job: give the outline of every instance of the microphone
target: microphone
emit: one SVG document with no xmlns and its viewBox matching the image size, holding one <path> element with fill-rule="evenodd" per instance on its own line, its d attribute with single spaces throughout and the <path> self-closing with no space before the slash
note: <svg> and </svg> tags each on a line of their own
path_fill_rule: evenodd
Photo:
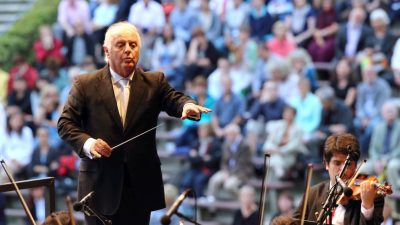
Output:
<svg viewBox="0 0 400 225">
<path fill-rule="evenodd" d="M 88 201 L 93 197 L 94 191 L 92 191 L 83 198 L 80 201 L 73 204 L 73 209 L 76 211 L 81 211 L 84 204 L 88 203 L 86 202 Z"/>
<path fill-rule="evenodd" d="M 338 176 L 336 176 L 337 183 L 340 185 L 343 191 L 343 194 L 347 197 L 351 197 L 353 193 L 353 190 L 347 186 L 345 182 Z"/>
<path fill-rule="evenodd" d="M 164 225 L 169 225 L 171 221 L 171 217 L 177 210 L 183 201 L 187 196 L 187 195 L 191 189 L 187 189 L 178 197 L 170 208 L 167 212 L 160 220 L 161 224 Z"/>
</svg>

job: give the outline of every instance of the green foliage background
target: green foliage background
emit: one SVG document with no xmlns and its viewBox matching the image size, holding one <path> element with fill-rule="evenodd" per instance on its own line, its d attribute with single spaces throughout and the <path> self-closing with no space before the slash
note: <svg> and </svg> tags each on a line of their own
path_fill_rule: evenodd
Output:
<svg viewBox="0 0 400 225">
<path fill-rule="evenodd" d="M 38 35 L 38 28 L 43 24 L 51 24 L 55 22 L 57 17 L 57 7 L 60 0 L 36 0 L 32 8 L 22 15 L 20 19 L 10 28 L 11 29 L 0 37 L 0 62 L 3 63 L 3 69 L 8 70 L 11 65 L 13 56 L 17 53 L 20 53 L 26 56 L 27 59 L 32 62 L 34 58 L 33 51 L 33 42 L 37 39 Z"/>
</svg>

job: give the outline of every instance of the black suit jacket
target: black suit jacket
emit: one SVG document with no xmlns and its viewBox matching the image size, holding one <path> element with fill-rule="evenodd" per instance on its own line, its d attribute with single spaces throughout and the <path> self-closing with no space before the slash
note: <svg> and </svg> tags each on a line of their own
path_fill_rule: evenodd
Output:
<svg viewBox="0 0 400 225">
<path fill-rule="evenodd" d="M 383 220 L 383 214 L 382 216 L 384 202 L 384 198 L 376 198 L 374 205 L 374 210 L 373 215 L 371 220 L 366 220 L 361 211 L 361 201 L 350 200 L 346 207 L 345 217 L 344 220 L 344 224 L 349 225 L 380 225 Z M 320 212 L 323 205 L 328 196 L 329 181 L 327 182 L 323 182 L 311 187 L 309 194 L 309 198 L 307 204 L 306 214 L 305 219 L 312 221 L 317 221 L 317 217 L 315 214 L 316 212 Z M 293 216 L 295 218 L 300 219 L 302 210 L 303 202 L 303 198 L 299 207 L 295 212 Z"/>
<path fill-rule="evenodd" d="M 156 132 L 152 131 L 114 150 L 111 157 L 92 160 L 85 156 L 82 146 L 89 137 L 102 139 L 112 147 L 157 125 L 157 121 L 160 111 L 166 111 L 170 116 L 180 117 L 184 104 L 193 100 L 170 87 L 164 75 L 156 72 L 146 72 L 136 69 L 132 81 L 125 126 L 123 127 L 119 114 L 111 80 L 111 76 L 108 66 L 94 73 L 80 76 L 74 84 L 72 88 L 68 99 L 58 122 L 58 130 L 62 139 L 71 144 L 81 158 L 78 186 L 78 194 L 79 200 L 90 192 L 95 191 L 93 204 L 102 214 L 111 215 L 115 213 L 120 203 L 124 172 L 128 171 L 133 194 L 137 204 L 144 210 L 155 210 L 165 207 L 163 185 L 159 158 L 157 154 L 155 136 Z M 124 170 L 124 164 L 128 169 Z"/>
<path fill-rule="evenodd" d="M 347 31 L 348 23 L 341 25 L 336 35 L 335 42 L 335 57 L 338 59 L 342 58 L 345 54 L 345 50 L 347 42 L 348 42 L 347 37 Z M 363 25 L 361 31 L 360 37 L 356 48 L 356 52 L 358 52 L 362 50 L 367 46 L 371 46 L 372 45 L 372 41 L 373 33 L 372 29 L 366 25 Z"/>
</svg>

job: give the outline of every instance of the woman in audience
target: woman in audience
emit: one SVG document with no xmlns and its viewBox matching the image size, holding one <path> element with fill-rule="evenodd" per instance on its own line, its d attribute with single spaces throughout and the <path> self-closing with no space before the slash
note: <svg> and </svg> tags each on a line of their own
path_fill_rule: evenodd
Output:
<svg viewBox="0 0 400 225">
<path fill-rule="evenodd" d="M 8 94 L 9 92 L 10 94 L 14 87 L 14 80 L 20 77 L 22 77 L 26 82 L 29 88 L 33 89 L 38 78 L 38 73 L 36 69 L 31 65 L 28 62 L 25 57 L 21 54 L 17 53 L 14 57 L 12 66 L 9 72 L 8 87 Z"/>
<path fill-rule="evenodd" d="M 317 72 L 315 69 L 310 56 L 307 52 L 307 51 L 302 48 L 298 48 L 294 50 L 289 54 L 289 60 L 291 65 L 292 71 L 290 75 L 291 79 L 299 80 L 303 78 L 307 78 L 310 81 L 312 93 L 313 92 L 318 88 L 318 83 Z"/>
<path fill-rule="evenodd" d="M 40 94 L 41 94 L 40 104 L 36 114 L 34 116 L 34 121 L 36 126 L 43 126 L 49 129 L 50 140 L 53 147 L 57 147 L 61 144 L 61 140 L 58 134 L 57 129 L 57 122 L 59 115 L 59 94 L 58 90 L 55 85 L 49 84 L 44 86 Z"/>
<path fill-rule="evenodd" d="M 335 72 L 333 78 L 331 82 L 331 86 L 334 88 L 336 97 L 340 98 L 344 101 L 346 105 L 354 109 L 356 96 L 356 83 L 353 81 L 351 65 L 350 64 L 345 58 L 341 58 L 343 59 L 339 60 L 335 67 Z"/>
<path fill-rule="evenodd" d="M 17 177 L 21 177 L 26 178 L 24 174 L 26 171 L 26 166 L 30 163 L 31 157 L 33 150 L 33 142 L 34 144 L 33 134 L 32 130 L 28 127 L 24 125 L 24 119 L 23 114 L 20 110 L 9 115 L 7 119 L 7 128 L 5 137 L 0 137 L 0 148 L 2 152 L 2 157 L 7 164 L 13 174 Z M 1 172 L 2 182 L 9 181 L 7 177 L 4 172 Z"/>
<path fill-rule="evenodd" d="M 314 31 L 316 22 L 315 13 L 311 5 L 305 0 L 294 0 L 294 10 L 290 15 L 286 17 L 286 23 L 292 35 L 297 46 L 307 47 L 310 38 L 311 38 Z"/>
<path fill-rule="evenodd" d="M 219 141 L 212 133 L 212 129 L 210 123 L 204 123 L 199 126 L 197 130 L 198 134 L 198 139 L 191 143 L 192 147 L 187 156 L 187 158 L 190 164 L 190 169 L 185 172 L 182 180 L 181 187 L 182 191 L 188 188 L 194 189 L 198 197 L 204 196 L 205 188 L 209 179 L 219 168 L 221 157 L 221 145 Z"/>
<path fill-rule="evenodd" d="M 239 193 L 240 209 L 239 209 L 234 213 L 234 217 L 232 225 L 253 225 L 258 223 L 258 221 L 259 213 L 257 204 L 255 204 L 255 192 L 254 188 L 248 185 L 244 185 L 240 190 Z"/>
<path fill-rule="evenodd" d="M 266 44 L 268 48 L 271 52 L 272 53 L 279 56 L 284 57 L 288 56 L 292 50 L 293 51 L 296 47 L 296 44 L 294 40 L 288 38 L 288 34 L 287 29 L 284 23 L 280 21 L 278 21 L 274 23 L 273 28 L 273 37 Z"/>
<path fill-rule="evenodd" d="M 308 46 L 308 50 L 314 62 L 329 62 L 333 59 L 334 55 L 335 34 L 338 29 L 338 25 L 336 21 L 336 13 L 334 7 L 334 0 L 322 0 L 322 5 L 317 14 L 316 23 L 316 29 L 313 34 L 313 38 Z"/>
<path fill-rule="evenodd" d="M 36 67 L 39 71 L 44 69 L 47 60 L 50 58 L 57 61 L 61 65 L 65 65 L 65 60 L 64 56 L 62 52 L 63 41 L 54 36 L 52 29 L 49 25 L 42 25 L 39 29 L 39 39 L 34 42 L 33 48 L 35 55 L 35 61 Z"/>
<path fill-rule="evenodd" d="M 156 39 L 152 54 L 152 69 L 155 70 L 164 72 L 166 76 L 172 87 L 181 90 L 183 89 L 183 82 L 184 76 L 183 65 L 185 58 L 186 52 L 186 48 L 185 43 L 181 40 L 175 37 L 174 33 L 173 28 L 170 24 L 166 24 L 163 29 L 161 37 Z"/>
</svg>

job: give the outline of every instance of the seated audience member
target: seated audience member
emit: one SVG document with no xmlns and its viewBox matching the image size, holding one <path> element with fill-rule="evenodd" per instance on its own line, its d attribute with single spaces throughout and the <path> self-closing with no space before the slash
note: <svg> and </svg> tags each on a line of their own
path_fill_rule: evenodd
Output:
<svg viewBox="0 0 400 225">
<path fill-rule="evenodd" d="M 26 81 L 21 77 L 14 79 L 14 90 L 9 94 L 8 99 L 7 111 L 9 114 L 17 110 L 21 110 L 24 115 L 24 117 L 31 121 L 32 119 L 32 107 L 30 98 L 31 94 L 31 92 L 28 87 Z M 14 108 L 19 108 L 17 109 Z"/>
<path fill-rule="evenodd" d="M 33 149 L 34 139 L 32 130 L 28 127 L 24 125 L 24 120 L 22 111 L 16 111 L 7 117 L 7 124 L 6 133 L 4 137 L 0 137 L 0 149 L 2 149 L 2 156 L 8 167 L 15 177 L 25 177 L 26 167 L 30 162 Z M 4 172 L 1 169 L 1 182 L 8 181 L 8 179 Z"/>
<path fill-rule="evenodd" d="M 340 134 L 344 133 L 353 132 L 353 118 L 352 113 L 349 107 L 345 105 L 343 101 L 335 97 L 334 89 L 329 86 L 324 86 L 316 90 L 316 94 L 319 98 L 322 104 L 321 119 L 319 126 L 317 128 L 313 133 L 311 139 L 308 143 L 308 145 L 311 151 L 310 157 L 312 162 L 322 162 L 323 153 L 322 149 L 324 140 L 329 136 L 333 134 Z"/>
<path fill-rule="evenodd" d="M 238 38 L 233 40 L 225 40 L 225 44 L 231 52 L 227 54 L 229 58 L 235 65 L 235 61 L 238 61 L 237 52 L 240 52 L 242 56 L 241 59 L 244 69 L 251 72 L 254 72 L 257 61 L 258 55 L 257 48 L 257 44 L 250 36 L 250 28 L 246 25 L 242 25 L 239 29 Z"/>
<path fill-rule="evenodd" d="M 240 132 L 240 127 L 236 124 L 230 124 L 225 127 L 223 132 L 224 136 L 224 142 L 222 148 L 222 152 L 221 165 L 220 170 L 215 173 L 210 179 L 208 185 L 208 196 L 212 196 L 209 198 L 211 199 L 215 198 L 221 190 L 221 188 L 228 191 L 236 197 L 239 192 L 239 187 L 249 179 L 250 179 L 253 173 L 252 156 L 251 150 L 242 136 Z"/>
<path fill-rule="evenodd" d="M 225 40 L 238 40 L 240 31 L 240 28 L 244 25 L 248 23 L 248 17 L 250 9 L 250 8 L 247 1 L 239 0 L 234 0 L 233 3 L 232 7 L 226 9 L 226 13 L 223 30 Z"/>
<path fill-rule="evenodd" d="M 288 102 L 293 98 L 299 95 L 298 81 L 300 81 L 294 76 L 289 76 L 292 69 L 291 70 L 291 65 L 289 64 L 287 60 L 278 58 L 280 59 L 276 59 L 269 61 L 268 66 L 268 73 L 270 76 L 270 80 L 277 82 L 278 86 L 278 96 L 284 100 L 286 102 Z"/>
<path fill-rule="evenodd" d="M 61 66 L 57 60 L 52 58 L 50 58 L 46 61 L 45 66 L 45 67 L 40 73 L 40 78 L 46 79 L 47 80 L 51 83 L 57 86 L 57 88 L 60 92 L 65 86 L 67 86 L 69 81 L 68 78 L 66 69 L 61 67 Z"/>
<path fill-rule="evenodd" d="M 329 176 L 329 180 L 323 181 L 311 187 L 305 211 L 305 220 L 317 221 L 318 216 L 317 213 L 322 213 L 322 207 L 327 198 L 330 187 L 336 184 L 336 179 L 345 163 L 347 156 L 350 160 L 350 163 L 346 170 L 341 177 L 344 180 L 348 180 L 356 173 L 357 163 L 360 157 L 360 150 L 358 141 L 355 136 L 345 133 L 346 134 L 333 135 L 328 137 L 325 142 L 324 149 L 324 162 L 325 168 L 328 172 Z M 367 180 L 360 183 L 360 190 L 361 200 L 352 199 L 341 201 L 336 207 L 330 218 L 326 217 L 327 221 L 332 221 L 332 224 L 367 224 L 380 225 L 383 220 L 382 214 L 385 198 L 377 196 L 377 187 L 371 182 Z M 294 218 L 300 219 L 304 204 L 304 199 L 302 199 L 297 209 L 293 215 Z M 319 218 L 324 222 L 324 218 Z"/>
<path fill-rule="evenodd" d="M 248 142 L 251 147 L 253 152 L 260 153 L 262 150 L 262 145 L 265 140 L 265 126 L 269 121 L 282 119 L 282 115 L 284 110 L 285 104 L 284 100 L 278 96 L 278 87 L 276 82 L 272 81 L 266 81 L 265 83 L 260 97 L 256 98 L 253 102 L 248 112 L 245 113 L 244 118 L 248 119 L 245 126 L 246 130 L 246 138 Z"/>
<path fill-rule="evenodd" d="M 199 26 L 201 27 L 204 32 L 207 39 L 211 41 L 214 45 L 217 45 L 215 41 L 219 39 L 222 35 L 221 33 L 222 29 L 221 19 L 218 16 L 215 12 L 215 11 L 210 8 L 209 0 L 199 0 L 200 4 L 199 10 L 195 10 L 196 21 L 197 21 Z"/>
<path fill-rule="evenodd" d="M 257 121 L 259 117 L 262 117 L 262 122 L 265 124 L 269 122 L 269 121 L 282 119 L 283 112 L 285 107 L 285 103 L 283 99 L 278 96 L 278 85 L 276 82 L 269 80 L 264 83 L 260 98 L 255 99 L 249 111 L 249 118 Z"/>
<path fill-rule="evenodd" d="M 64 43 L 68 43 L 70 38 L 71 38 L 82 32 L 82 29 L 85 34 L 90 34 L 91 30 L 90 21 L 90 11 L 88 2 L 84 0 L 62 0 L 59 4 L 57 14 L 58 12 L 57 19 L 58 22 L 62 28 L 64 33 L 64 38 L 63 36 Z"/>
<path fill-rule="evenodd" d="M 369 146 L 369 142 L 371 137 L 373 128 L 377 123 L 380 119 L 380 110 L 384 102 L 390 97 L 391 93 L 390 87 L 386 81 L 378 77 L 375 71 L 372 66 L 367 64 L 362 69 L 362 81 L 357 86 L 356 112 L 356 116 L 354 120 L 355 129 L 358 135 L 363 153 L 366 154 Z"/>
<path fill-rule="evenodd" d="M 218 59 L 218 65 L 216 69 L 211 73 L 207 80 L 208 80 L 208 91 L 210 95 L 211 96 L 215 99 L 219 99 L 223 94 L 224 90 L 222 89 L 221 88 L 222 82 L 222 78 L 225 76 L 229 77 L 232 81 L 233 82 L 233 86 L 232 88 L 234 93 L 240 95 L 242 90 L 240 89 L 242 85 L 238 84 L 241 82 L 241 74 L 237 71 L 234 69 L 232 69 L 232 66 L 230 62 L 227 58 L 223 57 L 222 57 Z"/>
<path fill-rule="evenodd" d="M 69 65 L 77 65 L 82 64 L 86 56 L 90 55 L 90 56 L 94 57 L 94 45 L 92 39 L 92 38 L 89 34 L 85 32 L 85 28 L 83 23 L 81 22 L 77 22 L 74 26 L 74 34 L 68 38 L 68 41 L 66 42 L 67 50 L 68 50 L 66 55 Z"/>
<path fill-rule="evenodd" d="M 233 221 L 232 225 L 252 225 L 257 224 L 259 215 L 258 207 L 256 203 L 255 202 L 255 192 L 254 188 L 248 185 L 244 185 L 244 186 L 240 188 L 239 194 L 238 196 L 240 204 L 240 209 L 236 210 L 234 214 Z"/>
<path fill-rule="evenodd" d="M 68 78 L 69 82 L 68 83 L 60 92 L 60 105 L 64 105 L 68 97 L 68 95 L 72 87 L 72 85 L 75 81 L 77 77 L 78 76 L 82 74 L 82 73 L 80 68 L 76 66 L 70 66 L 68 70 Z"/>
<path fill-rule="evenodd" d="M 105 34 L 107 29 L 115 20 L 118 9 L 118 0 L 100 0 L 99 3 L 94 10 L 92 19 L 91 24 L 93 32 L 92 36 L 95 43 L 95 52 L 96 56 L 102 56 L 102 47 L 104 42 Z"/>
<path fill-rule="evenodd" d="M 251 38 L 257 41 L 265 41 L 269 39 L 272 33 L 272 27 L 275 21 L 267 10 L 267 6 L 265 4 L 265 0 L 251 0 L 251 5 L 249 15 L 249 22 Z"/>
<path fill-rule="evenodd" d="M 381 111 L 383 121 L 377 123 L 373 130 L 372 136 L 369 148 L 369 157 L 365 168 L 365 172 L 381 176 L 386 175 L 388 181 L 396 192 L 400 190 L 400 182 L 399 178 L 400 174 L 400 120 L 398 117 L 399 113 L 399 109 L 395 102 L 389 100 L 383 104 Z"/>
<path fill-rule="evenodd" d="M 334 0 L 323 0 L 322 3 L 321 8 L 318 10 L 316 20 L 316 29 L 310 42 L 307 49 L 311 56 L 314 62 L 330 62 L 334 58 L 335 50 L 334 48 L 335 44 L 335 35 L 339 27 L 337 21 L 334 3 Z"/>
<path fill-rule="evenodd" d="M 151 213 L 149 225 L 161 225 L 161 220 L 162 218 L 172 206 L 178 196 L 178 190 L 174 185 L 170 184 L 166 183 L 168 184 L 164 184 L 164 191 L 166 208 L 155 211 Z M 171 217 L 170 225 L 178 225 L 180 224 L 180 220 L 178 216 L 174 214 Z"/>
<path fill-rule="evenodd" d="M 366 15 L 365 11 L 361 8 L 353 8 L 350 13 L 349 18 L 347 23 L 341 25 L 336 35 L 335 40 L 335 55 L 336 59 L 346 58 L 349 62 L 353 63 L 358 52 L 364 49 L 369 42 L 373 34 L 371 28 L 364 24 L 364 22 Z"/>
<path fill-rule="evenodd" d="M 58 154 L 55 148 L 51 147 L 49 143 L 49 133 L 48 129 L 44 127 L 41 127 L 36 130 L 36 136 L 38 144 L 34 149 L 31 158 L 30 162 L 27 169 L 28 175 L 31 178 L 37 178 L 42 177 L 55 176 L 55 172 L 58 167 L 58 163 L 57 162 L 58 158 Z"/>
<path fill-rule="evenodd" d="M 49 128 L 50 141 L 50 145 L 56 148 L 60 145 L 62 141 L 58 134 L 57 129 L 57 123 L 59 115 L 59 94 L 58 90 L 55 85 L 49 84 L 44 86 L 40 94 L 40 104 L 34 117 L 34 122 L 36 126 L 43 126 Z"/>
<path fill-rule="evenodd" d="M 163 29 L 162 33 L 160 37 L 156 39 L 152 53 L 152 70 L 163 71 L 172 87 L 179 90 L 183 90 L 184 76 L 184 70 L 183 66 L 186 54 L 186 47 L 184 42 L 180 39 L 175 37 L 174 33 L 173 28 L 170 24 L 166 24 Z"/>
<path fill-rule="evenodd" d="M 33 48 L 35 55 L 35 62 L 36 66 L 39 70 L 43 69 L 48 59 L 51 58 L 57 61 L 61 65 L 65 65 L 65 60 L 64 56 L 62 52 L 63 43 L 61 40 L 54 36 L 52 29 L 49 25 L 42 25 L 39 29 L 39 39 L 34 42 Z"/>
<path fill-rule="evenodd" d="M 263 88 L 263 83 L 270 78 L 270 76 L 268 68 L 268 62 L 276 60 L 277 56 L 270 52 L 267 46 L 263 43 L 259 43 L 257 49 L 258 54 L 257 61 L 255 66 L 255 70 L 253 76 L 252 83 L 251 85 L 253 98 L 256 98 L 260 96 L 262 88 Z"/>
<path fill-rule="evenodd" d="M 312 93 L 313 92 L 318 88 L 318 82 L 317 73 L 316 69 L 315 69 L 310 56 L 307 52 L 307 51 L 301 48 L 298 48 L 294 50 L 289 54 L 289 59 L 291 66 L 292 70 L 290 75 L 291 79 L 295 80 L 299 80 L 303 78 L 307 78 L 310 81 Z"/>
<path fill-rule="evenodd" d="M 215 70 L 220 54 L 211 41 L 206 37 L 205 33 L 202 28 L 198 27 L 192 31 L 192 38 L 189 44 L 186 60 L 186 70 L 185 74 L 186 74 L 185 80 L 189 81 L 193 80 L 195 76 L 201 74 L 206 77 L 207 77 Z"/>
<path fill-rule="evenodd" d="M 171 13 L 169 17 L 169 21 L 174 30 L 174 35 L 175 33 L 176 37 L 182 40 L 187 43 L 190 41 L 191 37 L 191 33 L 192 31 L 198 24 L 196 15 L 194 11 L 191 7 L 188 7 L 188 0 L 175 0 L 175 6 Z"/>
<path fill-rule="evenodd" d="M 184 174 L 182 180 L 181 187 L 181 191 L 189 188 L 193 189 L 196 193 L 197 197 L 204 196 L 204 190 L 210 177 L 216 172 L 219 168 L 221 157 L 221 145 L 219 140 L 213 136 L 212 131 L 211 125 L 208 123 L 204 123 L 199 125 L 197 130 L 198 134 L 198 139 L 192 143 L 190 151 L 188 152 L 187 159 L 190 164 L 190 168 Z"/>
<path fill-rule="evenodd" d="M 290 15 L 285 18 L 285 21 L 293 39 L 297 46 L 301 47 L 306 48 L 311 37 L 315 29 L 316 18 L 315 17 L 315 12 L 312 6 L 305 0 L 293 0 L 294 8 Z"/>
<path fill-rule="evenodd" d="M 352 71 L 350 63 L 345 59 L 343 58 L 339 60 L 335 66 L 335 70 L 334 75 L 330 84 L 330 86 L 334 89 L 336 97 L 344 101 L 345 104 L 349 107 L 354 110 L 356 97 L 356 83 L 354 82 L 354 78 L 352 75 Z"/>
<path fill-rule="evenodd" d="M 9 72 L 8 87 L 8 95 L 14 88 L 14 80 L 21 77 L 25 80 L 28 86 L 28 88 L 33 89 L 38 78 L 38 73 L 36 69 L 31 65 L 29 63 L 26 59 L 22 54 L 17 53 L 14 57 L 12 66 Z"/>
<path fill-rule="evenodd" d="M 139 29 L 141 34 L 150 37 L 156 37 L 156 35 L 161 33 L 162 29 L 165 24 L 166 20 L 164 12 L 161 4 L 153 0 L 142 0 L 138 1 L 131 6 L 128 21 L 133 24 Z"/>
<path fill-rule="evenodd" d="M 266 43 L 267 46 L 271 53 L 284 58 L 288 56 L 296 47 L 296 44 L 292 39 L 288 38 L 288 33 L 287 28 L 283 22 L 282 21 L 278 21 L 274 23 L 273 28 L 273 37 L 269 40 Z"/>
<path fill-rule="evenodd" d="M 207 123 L 211 124 L 212 120 L 212 113 L 207 114 L 202 114 L 199 121 L 185 120 L 181 121 L 183 126 L 181 130 L 182 132 L 177 135 L 179 135 L 175 143 L 178 148 L 176 149 L 180 154 L 182 149 L 185 154 L 188 152 L 189 148 L 198 137 L 197 129 L 199 125 Z M 215 100 L 208 94 L 207 89 L 207 82 L 203 76 L 197 76 L 193 82 L 192 91 L 188 91 L 193 95 L 191 96 L 198 104 L 210 109 L 214 109 Z"/>
<path fill-rule="evenodd" d="M 286 106 L 283 113 L 283 120 L 270 121 L 267 125 L 266 129 L 267 137 L 263 147 L 263 151 L 271 155 L 270 165 L 275 179 L 282 179 L 286 175 L 291 167 L 295 165 L 297 157 L 300 153 L 304 155 L 308 153 L 308 151 L 302 141 L 303 133 L 302 128 L 295 124 L 294 120 L 296 115 L 296 109 L 290 106 Z"/>
<path fill-rule="evenodd" d="M 317 96 L 311 92 L 311 89 L 309 80 L 303 78 L 298 82 L 300 92 L 299 96 L 293 98 L 293 99 L 288 103 L 296 109 L 296 114 L 295 123 L 304 130 L 304 134 L 303 139 L 305 142 L 309 141 L 313 133 L 317 128 L 320 123 L 321 119 L 321 115 L 322 107 L 321 103 Z"/>
<path fill-rule="evenodd" d="M 212 126 L 215 133 L 217 137 L 222 137 L 224 134 L 224 128 L 229 124 L 235 124 L 239 125 L 242 121 L 242 117 L 244 113 L 245 109 L 245 102 L 243 98 L 239 95 L 233 93 L 232 89 L 233 83 L 232 85 L 232 80 L 228 77 L 224 76 L 222 79 L 222 87 L 224 91 L 223 96 L 215 102 L 215 107 L 212 118 Z"/>
<path fill-rule="evenodd" d="M 272 220 L 273 220 L 278 217 L 282 216 L 286 216 L 291 217 L 294 212 L 295 208 L 294 207 L 294 197 L 292 193 L 288 191 L 283 191 L 278 195 L 277 204 L 277 212 L 272 216 Z"/>
<path fill-rule="evenodd" d="M 391 86 L 395 86 L 395 80 L 392 72 L 389 65 L 389 61 L 392 57 L 393 51 L 397 38 L 388 27 L 390 22 L 387 13 L 382 9 L 377 9 L 372 12 L 370 19 L 370 22 L 373 29 L 373 34 L 370 41 L 361 52 L 357 55 L 357 63 L 361 64 L 361 66 L 364 64 L 372 64 L 377 74 L 388 82 Z"/>
<path fill-rule="evenodd" d="M 395 45 L 397 38 L 396 36 L 390 28 L 390 19 L 388 15 L 385 10 L 379 8 L 372 11 L 369 18 L 371 26 L 373 30 L 372 40 L 374 52 L 380 52 L 384 54 L 387 63 L 391 58 L 393 53 L 393 49 Z"/>
<path fill-rule="evenodd" d="M 32 214 L 33 219 L 36 221 L 36 224 L 41 224 L 45 221 L 46 217 L 46 208 L 45 191 L 45 187 L 34 187 L 36 188 L 29 189 L 29 193 L 28 197 L 27 202 L 28 207 Z"/>
</svg>

